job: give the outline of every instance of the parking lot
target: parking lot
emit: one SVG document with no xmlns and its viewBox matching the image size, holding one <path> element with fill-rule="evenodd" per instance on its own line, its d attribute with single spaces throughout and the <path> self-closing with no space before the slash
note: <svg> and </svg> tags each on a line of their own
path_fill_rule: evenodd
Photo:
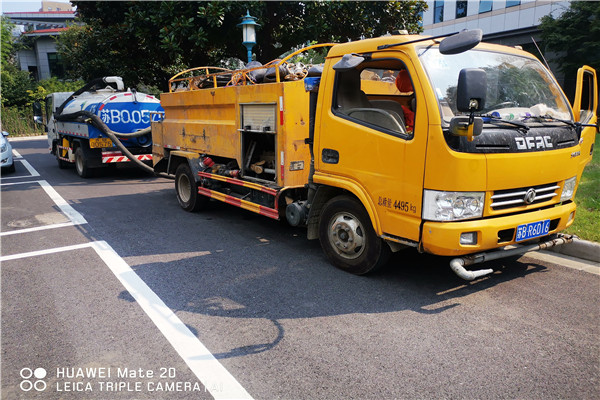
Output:
<svg viewBox="0 0 600 400">
<path fill-rule="evenodd" d="M 305 231 L 223 204 L 213 204 L 205 213 L 187 214 L 178 206 L 171 180 L 152 177 L 131 168 L 103 172 L 88 180 L 80 179 L 72 169 L 59 169 L 43 138 L 12 142 L 17 153 L 15 174 L 3 174 L 1 183 L 2 399 L 39 398 L 388 398 L 597 398 L 599 394 L 600 276 L 533 258 L 490 263 L 496 273 L 471 283 L 460 280 L 448 269 L 448 259 L 407 252 L 395 254 L 386 269 L 368 277 L 356 277 L 329 266 L 317 242 L 305 239 Z"/>
</svg>

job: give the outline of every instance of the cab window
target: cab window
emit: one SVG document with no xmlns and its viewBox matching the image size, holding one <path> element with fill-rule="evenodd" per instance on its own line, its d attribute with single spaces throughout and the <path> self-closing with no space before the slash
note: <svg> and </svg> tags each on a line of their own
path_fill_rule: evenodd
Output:
<svg viewBox="0 0 600 400">
<path fill-rule="evenodd" d="M 53 112 L 53 108 L 52 110 L 53 104 L 52 98 L 51 96 L 47 96 L 45 100 L 45 101 L 46 121 L 50 122 Z"/>
<path fill-rule="evenodd" d="M 365 126 L 408 139 L 413 135 L 416 104 L 412 82 L 410 75 L 404 64 L 397 60 L 383 60 L 385 61 L 364 62 L 355 69 L 337 73 L 333 104 L 334 114 Z"/>
<path fill-rule="evenodd" d="M 581 99 L 579 121 L 584 124 L 590 122 L 594 115 L 595 106 L 594 101 L 594 75 L 588 71 L 584 71 L 582 82 Z"/>
</svg>

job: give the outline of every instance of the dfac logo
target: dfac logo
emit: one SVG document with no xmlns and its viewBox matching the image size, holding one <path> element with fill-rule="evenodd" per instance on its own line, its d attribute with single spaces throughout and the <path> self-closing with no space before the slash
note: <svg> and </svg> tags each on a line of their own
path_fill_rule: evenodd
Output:
<svg viewBox="0 0 600 400">
<path fill-rule="evenodd" d="M 44 391 L 47 386 L 46 382 L 43 379 L 47 376 L 47 371 L 43 368 L 38 368 L 34 370 L 28 368 L 24 368 L 20 370 L 20 375 L 23 380 L 20 385 L 21 390 L 27 392 L 33 389 L 39 392 Z M 35 380 L 31 379 L 35 377 Z"/>
<path fill-rule="evenodd" d="M 550 136 L 536 136 L 534 137 L 516 137 L 515 139 L 516 145 L 519 150 L 536 149 L 553 148 L 552 141 Z"/>
</svg>

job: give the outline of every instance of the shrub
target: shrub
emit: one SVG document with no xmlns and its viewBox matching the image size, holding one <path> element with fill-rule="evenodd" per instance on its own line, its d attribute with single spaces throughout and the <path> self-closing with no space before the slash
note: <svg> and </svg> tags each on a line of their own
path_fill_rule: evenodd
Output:
<svg viewBox="0 0 600 400">
<path fill-rule="evenodd" d="M 19 107 L 15 106 L 9 107 L 2 106 L 0 112 L 0 123 L 3 130 L 7 131 L 12 136 L 27 136 L 44 134 L 44 127 L 37 125 L 33 122 L 33 112 L 31 107 Z"/>
</svg>

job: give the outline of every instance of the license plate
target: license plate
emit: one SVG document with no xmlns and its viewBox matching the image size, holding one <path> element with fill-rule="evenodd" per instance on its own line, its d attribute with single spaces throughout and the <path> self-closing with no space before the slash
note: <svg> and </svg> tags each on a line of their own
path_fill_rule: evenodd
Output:
<svg viewBox="0 0 600 400">
<path fill-rule="evenodd" d="M 550 224 L 550 220 L 541 221 L 520 225 L 517 227 L 516 238 L 515 240 L 518 242 L 538 237 L 547 235 L 549 232 Z"/>
<path fill-rule="evenodd" d="M 93 138 L 89 140 L 90 149 L 91 148 L 100 148 L 113 147 L 113 142 L 108 138 Z"/>
</svg>

